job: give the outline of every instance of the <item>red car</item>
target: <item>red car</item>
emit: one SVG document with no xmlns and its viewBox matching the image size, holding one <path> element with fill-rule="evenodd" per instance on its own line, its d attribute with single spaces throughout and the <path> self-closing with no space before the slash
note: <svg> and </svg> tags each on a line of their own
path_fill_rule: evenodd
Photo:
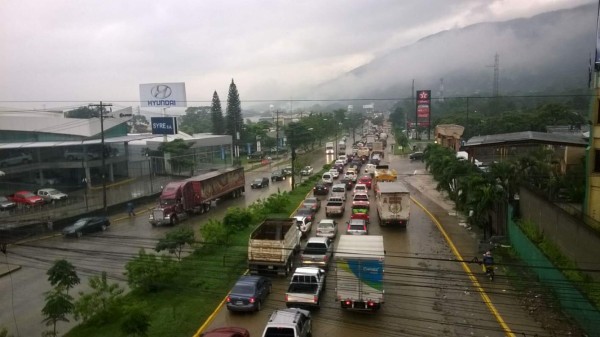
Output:
<svg viewBox="0 0 600 337">
<path fill-rule="evenodd" d="M 365 184 L 369 190 L 372 186 L 372 179 L 370 175 L 363 175 L 365 176 L 361 176 L 358 181 L 357 184 Z"/>
<path fill-rule="evenodd" d="M 249 331 L 244 328 L 238 327 L 223 327 L 217 328 L 206 332 L 199 335 L 202 337 L 250 337 Z"/>
<path fill-rule="evenodd" d="M 30 191 L 19 191 L 7 196 L 7 199 L 14 202 L 18 204 L 22 204 L 28 206 L 44 205 L 44 199 Z"/>
</svg>

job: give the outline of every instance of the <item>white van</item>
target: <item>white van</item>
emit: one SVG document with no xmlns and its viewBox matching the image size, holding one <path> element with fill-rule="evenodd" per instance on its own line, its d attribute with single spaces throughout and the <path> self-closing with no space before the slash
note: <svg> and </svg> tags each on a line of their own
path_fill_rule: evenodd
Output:
<svg viewBox="0 0 600 337">
<path fill-rule="evenodd" d="M 333 175 L 329 172 L 325 172 L 322 176 L 322 182 L 325 184 L 333 184 Z"/>
<path fill-rule="evenodd" d="M 325 145 L 326 150 L 326 154 L 334 154 L 334 143 L 332 142 L 327 142 Z"/>
</svg>

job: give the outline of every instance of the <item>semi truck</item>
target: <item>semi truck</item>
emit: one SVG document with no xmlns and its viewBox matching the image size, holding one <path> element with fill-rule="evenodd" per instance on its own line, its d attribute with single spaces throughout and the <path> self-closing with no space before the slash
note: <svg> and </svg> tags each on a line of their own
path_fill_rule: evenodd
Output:
<svg viewBox="0 0 600 337">
<path fill-rule="evenodd" d="M 257 274 L 263 272 L 277 273 L 279 275 L 286 276 L 293 270 L 295 257 L 300 248 L 301 233 L 296 224 L 296 219 L 291 218 L 289 219 L 267 219 L 260 224 L 250 235 L 248 246 L 248 268 L 251 274 Z"/>
<path fill-rule="evenodd" d="M 407 226 L 410 216 L 410 206 L 411 202 L 410 197 L 410 192 L 402 182 L 378 182 L 375 192 L 375 199 L 378 217 L 380 226 L 395 225 Z"/>
<path fill-rule="evenodd" d="M 243 168 L 229 168 L 224 170 L 210 172 L 179 181 L 169 182 L 163 189 L 159 198 L 157 206 L 150 211 L 149 220 L 152 226 L 163 225 L 176 225 L 181 221 L 194 214 L 201 214 L 209 211 L 211 207 L 212 202 L 220 198 L 229 197 L 240 197 L 244 191 L 245 185 L 245 178 Z"/>
<path fill-rule="evenodd" d="M 334 258 L 336 268 L 336 299 L 340 304 L 341 308 L 350 310 L 373 311 L 379 310 L 384 302 L 384 264 L 385 252 L 382 236 L 368 235 L 342 235 L 335 251 Z"/>
</svg>

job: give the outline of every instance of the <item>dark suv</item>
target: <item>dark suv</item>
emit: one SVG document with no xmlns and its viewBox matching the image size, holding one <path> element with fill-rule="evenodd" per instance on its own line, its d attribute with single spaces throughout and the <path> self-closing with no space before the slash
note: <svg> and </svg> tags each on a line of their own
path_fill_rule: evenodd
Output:
<svg viewBox="0 0 600 337">
<path fill-rule="evenodd" d="M 274 170 L 271 175 L 271 179 L 273 182 L 276 181 L 282 181 L 286 179 L 286 177 L 281 170 Z"/>
<path fill-rule="evenodd" d="M 252 189 L 259 188 L 268 187 L 269 185 L 269 178 L 265 177 L 261 177 L 263 178 L 258 178 L 252 181 L 251 186 Z"/>
<path fill-rule="evenodd" d="M 419 160 L 423 161 L 424 156 L 423 152 L 414 152 L 409 155 L 409 159 L 412 161 Z"/>
</svg>

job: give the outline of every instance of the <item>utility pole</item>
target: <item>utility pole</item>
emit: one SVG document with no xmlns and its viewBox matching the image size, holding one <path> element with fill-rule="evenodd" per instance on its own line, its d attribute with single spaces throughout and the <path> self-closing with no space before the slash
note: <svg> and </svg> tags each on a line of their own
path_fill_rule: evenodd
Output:
<svg viewBox="0 0 600 337">
<path fill-rule="evenodd" d="M 275 147 L 276 153 L 276 158 L 278 158 L 280 145 L 279 144 L 279 111 L 277 108 L 276 113 L 276 118 L 275 122 L 276 130 L 276 149 Z"/>
<path fill-rule="evenodd" d="M 415 110 L 415 114 L 414 131 L 415 129 L 414 135 L 414 139 L 417 139 L 417 122 L 418 118 L 416 105 L 415 96 L 415 81 L 413 78 L 412 82 L 411 93 L 411 98 L 412 106 L 413 106 Z"/>
<path fill-rule="evenodd" d="M 91 104 L 88 106 L 99 108 L 99 114 L 101 130 L 101 147 L 102 151 L 101 154 L 102 180 L 103 202 L 103 209 L 105 216 L 107 213 L 107 206 L 106 183 L 105 157 L 106 150 L 105 149 L 105 143 L 103 122 L 104 116 L 104 107 L 112 107 L 112 104 L 104 104 L 101 100 L 99 104 Z M 86 188 L 87 190 L 87 185 Z"/>
</svg>

